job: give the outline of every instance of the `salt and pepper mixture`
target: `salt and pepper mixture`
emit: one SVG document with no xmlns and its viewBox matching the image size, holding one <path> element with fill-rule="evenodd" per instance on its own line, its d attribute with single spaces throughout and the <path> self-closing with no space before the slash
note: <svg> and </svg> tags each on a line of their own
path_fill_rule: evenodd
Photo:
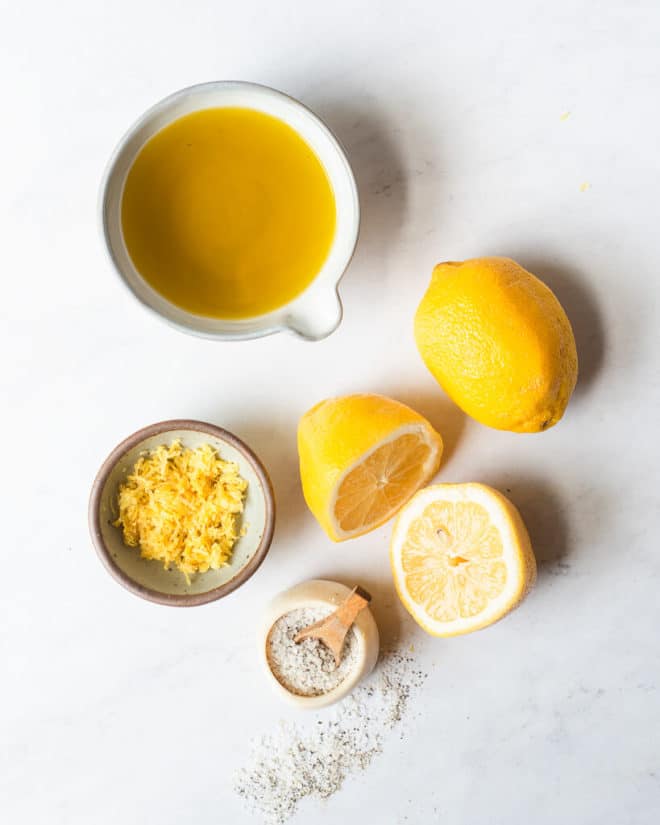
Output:
<svg viewBox="0 0 660 825">
<path fill-rule="evenodd" d="M 367 591 L 357 585 L 338 608 L 328 616 L 300 631 L 295 637 L 294 642 L 299 643 L 305 639 L 314 638 L 326 645 L 334 655 L 336 666 L 339 667 L 345 638 L 358 615 L 371 602 L 371 596 Z"/>
<path fill-rule="evenodd" d="M 302 582 L 276 596 L 265 608 L 262 626 L 262 654 L 271 682 L 281 697 L 300 708 L 308 710 L 318 709 L 342 700 L 373 670 L 379 654 L 379 636 L 377 626 L 369 608 L 370 595 L 358 587 L 352 589 L 339 582 L 318 579 Z"/>
</svg>

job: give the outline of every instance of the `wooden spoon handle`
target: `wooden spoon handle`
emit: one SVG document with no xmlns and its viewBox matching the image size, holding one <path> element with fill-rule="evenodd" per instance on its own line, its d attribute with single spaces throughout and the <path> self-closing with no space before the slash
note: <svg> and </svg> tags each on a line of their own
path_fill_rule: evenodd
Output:
<svg viewBox="0 0 660 825">
<path fill-rule="evenodd" d="M 339 622 L 342 625 L 348 630 L 354 622 L 359 613 L 369 604 L 371 597 L 369 593 L 357 585 L 348 597 L 339 607 L 333 615 Z"/>
<path fill-rule="evenodd" d="M 371 599 L 370 594 L 361 587 L 356 586 L 349 595 L 332 614 L 316 622 L 300 631 L 295 638 L 296 643 L 310 637 L 315 637 L 320 629 L 329 630 L 332 637 L 342 633 L 342 638 L 354 622 L 358 614 L 367 606 Z"/>
</svg>

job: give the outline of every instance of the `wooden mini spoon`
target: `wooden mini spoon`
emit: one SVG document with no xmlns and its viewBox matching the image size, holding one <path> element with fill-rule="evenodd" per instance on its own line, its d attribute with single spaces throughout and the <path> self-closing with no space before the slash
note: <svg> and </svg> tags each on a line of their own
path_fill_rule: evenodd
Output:
<svg viewBox="0 0 660 825">
<path fill-rule="evenodd" d="M 341 661 L 341 654 L 346 634 L 347 634 L 359 613 L 367 606 L 371 599 L 370 594 L 357 585 L 336 610 L 325 618 L 301 630 L 296 636 L 294 640 L 297 644 L 308 638 L 316 638 L 328 647 L 334 656 L 336 665 L 339 666 Z"/>
</svg>

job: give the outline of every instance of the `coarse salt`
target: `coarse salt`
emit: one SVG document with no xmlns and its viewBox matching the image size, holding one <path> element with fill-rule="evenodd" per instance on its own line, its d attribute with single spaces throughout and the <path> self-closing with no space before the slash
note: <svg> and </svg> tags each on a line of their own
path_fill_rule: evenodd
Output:
<svg viewBox="0 0 660 825">
<path fill-rule="evenodd" d="M 383 655 L 374 673 L 349 696 L 322 715 L 316 715 L 298 724 L 284 722 L 253 741 L 248 764 L 237 772 L 234 783 L 235 790 L 268 825 L 281 825 L 294 814 L 300 802 L 307 798 L 327 799 L 339 790 L 347 778 L 367 769 L 371 762 L 384 748 L 391 731 L 402 723 L 411 699 L 425 681 L 427 674 L 416 668 L 414 658 L 395 652 Z"/>
<path fill-rule="evenodd" d="M 357 663 L 359 642 L 353 627 L 348 631 L 343 646 L 340 663 L 337 667 L 332 651 L 318 639 L 311 638 L 305 639 L 299 643 L 294 642 L 296 635 L 310 625 L 327 617 L 334 610 L 331 606 L 326 607 L 306 607 L 293 610 L 280 617 L 271 628 L 267 640 L 267 659 L 272 672 L 281 684 L 292 693 L 302 696 L 318 696 L 327 693 L 340 685 L 354 669 Z"/>
</svg>

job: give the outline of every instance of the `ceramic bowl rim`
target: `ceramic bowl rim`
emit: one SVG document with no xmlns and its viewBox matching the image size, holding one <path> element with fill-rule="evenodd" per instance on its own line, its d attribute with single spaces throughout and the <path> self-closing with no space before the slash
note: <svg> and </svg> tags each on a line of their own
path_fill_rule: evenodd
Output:
<svg viewBox="0 0 660 825">
<path fill-rule="evenodd" d="M 193 419 L 172 419 L 151 424 L 136 431 L 123 440 L 114 448 L 103 462 L 94 480 L 91 490 L 88 509 L 88 520 L 91 539 L 98 557 L 109 574 L 128 591 L 148 601 L 169 606 L 195 606 L 212 602 L 233 592 L 252 576 L 261 565 L 271 545 L 275 523 L 275 500 L 271 480 L 263 464 L 253 451 L 237 436 L 219 426 Z M 226 442 L 240 452 L 251 466 L 259 481 L 265 504 L 264 529 L 261 539 L 254 553 L 246 564 L 228 581 L 206 592 L 191 594 L 174 594 L 164 593 L 138 583 L 116 564 L 102 536 L 100 511 L 102 494 L 108 478 L 119 460 L 130 450 L 148 438 L 176 430 L 185 430 L 204 433 Z"/>
</svg>

